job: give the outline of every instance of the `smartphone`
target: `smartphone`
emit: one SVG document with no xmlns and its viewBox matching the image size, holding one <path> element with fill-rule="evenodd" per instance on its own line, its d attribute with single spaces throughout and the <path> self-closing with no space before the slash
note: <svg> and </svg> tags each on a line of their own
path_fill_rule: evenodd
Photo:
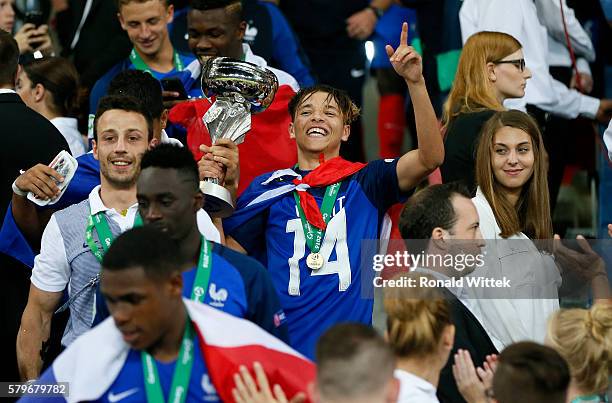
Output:
<svg viewBox="0 0 612 403">
<path fill-rule="evenodd" d="M 161 80 L 162 87 L 165 91 L 169 91 L 178 93 L 179 97 L 173 99 L 188 99 L 187 93 L 185 89 L 183 84 L 179 78 L 173 77 L 171 78 L 165 78 Z"/>
<path fill-rule="evenodd" d="M 43 17 L 43 13 L 40 11 L 28 11 L 25 16 L 24 23 L 30 23 L 34 25 L 37 28 L 44 23 Z"/>
</svg>

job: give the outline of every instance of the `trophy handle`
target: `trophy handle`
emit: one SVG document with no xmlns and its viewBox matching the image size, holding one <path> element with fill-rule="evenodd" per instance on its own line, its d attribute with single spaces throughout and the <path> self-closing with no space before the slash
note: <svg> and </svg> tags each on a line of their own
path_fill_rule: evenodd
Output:
<svg viewBox="0 0 612 403">
<path fill-rule="evenodd" d="M 212 217 L 216 217 L 225 218 L 231 216 L 235 209 L 235 206 L 230 193 L 227 189 L 217 183 L 213 183 L 219 179 L 214 178 L 206 178 L 202 181 L 200 181 L 200 190 L 204 195 L 204 210 Z"/>
</svg>

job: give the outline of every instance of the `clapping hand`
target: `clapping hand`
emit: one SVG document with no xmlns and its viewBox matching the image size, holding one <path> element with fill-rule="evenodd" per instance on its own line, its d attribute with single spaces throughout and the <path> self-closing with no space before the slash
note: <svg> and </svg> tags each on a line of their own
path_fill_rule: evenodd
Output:
<svg viewBox="0 0 612 403">
<path fill-rule="evenodd" d="M 263 368 L 257 361 L 253 364 L 256 380 L 251 375 L 246 367 L 240 367 L 240 372 L 234 375 L 234 379 L 236 386 L 232 391 L 236 403 L 300 403 L 305 402 L 306 398 L 304 393 L 298 393 L 289 401 L 280 385 L 274 385 L 271 391 L 267 377 Z"/>
<path fill-rule="evenodd" d="M 493 355 L 487 357 L 487 361 L 483 364 L 483 368 L 475 368 L 470 356 L 469 351 L 459 349 L 454 357 L 454 364 L 452 368 L 454 377 L 459 391 L 464 398 L 469 403 L 488 403 L 487 392 L 492 386 L 493 375 L 497 364 L 497 356 Z"/>
</svg>

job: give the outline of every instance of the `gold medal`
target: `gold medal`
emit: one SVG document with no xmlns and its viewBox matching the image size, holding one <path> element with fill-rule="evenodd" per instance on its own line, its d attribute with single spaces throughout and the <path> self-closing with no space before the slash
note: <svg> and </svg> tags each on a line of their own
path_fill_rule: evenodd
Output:
<svg viewBox="0 0 612 403">
<path fill-rule="evenodd" d="M 307 256 L 307 260 L 306 262 L 307 266 L 313 270 L 317 270 L 321 268 L 323 265 L 323 258 L 321 254 L 319 253 L 311 253 Z"/>
</svg>

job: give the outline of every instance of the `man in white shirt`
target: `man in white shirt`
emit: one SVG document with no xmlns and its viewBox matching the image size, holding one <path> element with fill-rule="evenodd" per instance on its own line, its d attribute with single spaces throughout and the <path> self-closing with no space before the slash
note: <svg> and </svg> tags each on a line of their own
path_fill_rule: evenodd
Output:
<svg viewBox="0 0 612 403">
<path fill-rule="evenodd" d="M 566 5 L 566 0 L 562 0 L 563 11 L 558 0 L 537 0 L 535 3 L 537 8 L 538 18 L 547 31 L 548 37 L 548 59 L 550 67 L 559 67 L 572 68 L 572 61 L 567 43 L 568 38 L 576 57 L 576 63 L 580 78 L 583 93 L 590 93 L 593 87 L 593 80 L 588 62 L 595 62 L 596 54 L 591 39 L 575 16 L 574 10 Z M 572 76 L 572 84 L 577 79 Z M 557 77 L 552 73 L 557 80 L 564 82 Z M 565 26 L 567 30 L 568 37 L 566 38 Z"/>
<path fill-rule="evenodd" d="M 41 252 L 35 259 L 28 302 L 22 317 L 21 325 L 17 339 L 17 355 L 21 377 L 25 380 L 33 379 L 39 376 L 42 365 L 43 344 L 48 339 L 53 314 L 60 302 L 63 290 L 68 286 L 70 317 L 62 342 L 65 347 L 90 327 L 94 314 L 93 310 L 96 280 L 102 256 L 114 238 L 134 225 L 137 217 L 136 181 L 140 171 L 140 160 L 153 138 L 153 128 L 151 115 L 136 99 L 111 96 L 101 100 L 95 123 L 93 150 L 94 156 L 100 163 L 101 184 L 92 190 L 87 200 L 54 213 L 42 236 Z M 41 186 L 57 187 L 52 177 Z"/>
</svg>

